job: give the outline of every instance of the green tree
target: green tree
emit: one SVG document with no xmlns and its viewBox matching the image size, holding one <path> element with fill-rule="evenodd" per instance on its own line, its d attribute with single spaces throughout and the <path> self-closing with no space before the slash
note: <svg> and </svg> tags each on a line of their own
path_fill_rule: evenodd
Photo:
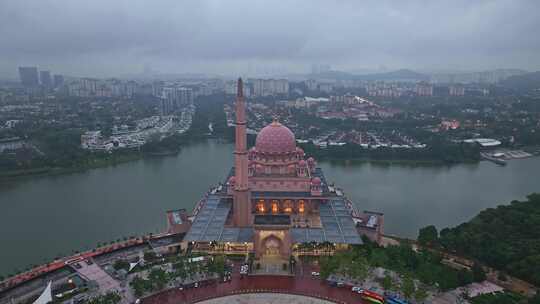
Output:
<svg viewBox="0 0 540 304">
<path fill-rule="evenodd" d="M 150 272 L 148 276 L 149 281 L 151 282 L 153 289 L 154 290 L 160 290 L 164 288 L 169 281 L 169 277 L 167 273 L 163 270 L 160 268 L 155 268 L 150 271 Z"/>
<path fill-rule="evenodd" d="M 121 299 L 120 295 L 114 292 L 108 292 L 110 293 L 92 298 L 86 303 L 90 304 L 114 304 L 119 303 Z"/>
<path fill-rule="evenodd" d="M 119 259 L 114 262 L 113 267 L 116 271 L 117 270 L 123 269 L 128 270 L 130 266 L 129 262 L 125 261 L 126 260 Z"/>
<path fill-rule="evenodd" d="M 423 245 L 424 246 L 433 246 L 437 244 L 438 242 L 438 232 L 435 226 L 431 225 L 420 229 L 419 234 L 417 239 L 419 244 Z"/>
<path fill-rule="evenodd" d="M 390 291 L 393 290 L 394 284 L 392 277 L 387 273 L 385 273 L 385 275 L 381 282 L 381 284 L 382 288 L 386 291 Z"/>
<path fill-rule="evenodd" d="M 414 293 L 415 291 L 415 286 L 414 282 L 412 278 L 408 276 L 406 276 L 402 281 L 401 286 L 401 290 L 403 294 L 406 299 L 410 299 Z"/>
<path fill-rule="evenodd" d="M 427 291 L 423 288 L 419 287 L 414 293 L 414 298 L 417 303 L 422 303 L 427 299 L 428 295 Z"/>
<path fill-rule="evenodd" d="M 144 260 L 147 262 L 152 262 L 156 260 L 157 256 L 155 252 L 151 250 L 144 252 Z"/>
<path fill-rule="evenodd" d="M 150 291 L 151 289 L 151 285 L 149 281 L 145 280 L 138 276 L 137 276 L 130 282 L 130 286 L 133 288 L 135 296 L 139 297 L 143 296 L 146 291 Z"/>
<path fill-rule="evenodd" d="M 481 282 L 486 280 L 486 274 L 481 264 L 477 262 L 475 262 L 471 270 L 472 270 L 473 278 L 474 282 Z"/>
</svg>

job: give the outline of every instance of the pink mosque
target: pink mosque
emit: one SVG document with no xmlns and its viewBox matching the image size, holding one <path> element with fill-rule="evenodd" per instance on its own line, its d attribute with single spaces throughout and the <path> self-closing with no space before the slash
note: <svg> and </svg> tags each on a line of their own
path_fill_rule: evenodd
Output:
<svg viewBox="0 0 540 304">
<path fill-rule="evenodd" d="M 307 158 L 303 150 L 297 147 L 294 132 L 276 120 L 264 128 L 258 133 L 255 146 L 247 149 L 246 126 L 247 122 L 242 80 L 239 78 L 235 105 L 236 119 L 236 140 L 234 154 L 234 166 L 222 185 L 212 191 L 198 204 L 193 213 L 187 233 L 184 239 L 184 245 L 199 251 L 213 251 L 254 253 L 256 259 L 268 256 L 287 258 L 292 254 L 298 253 L 303 244 L 330 244 L 333 249 L 345 248 L 355 244 L 361 244 L 363 235 L 374 241 L 380 241 L 383 231 L 383 217 L 381 213 L 364 211 L 360 214 L 349 199 L 343 195 L 343 191 L 327 182 L 323 172 L 312 157 Z"/>
</svg>

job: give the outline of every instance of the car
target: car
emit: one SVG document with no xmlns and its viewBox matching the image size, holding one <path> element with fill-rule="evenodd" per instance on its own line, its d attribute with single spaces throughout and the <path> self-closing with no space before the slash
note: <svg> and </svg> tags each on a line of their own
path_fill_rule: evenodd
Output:
<svg viewBox="0 0 540 304">
<path fill-rule="evenodd" d="M 312 277 L 313 276 L 318 276 L 316 277 L 320 276 L 320 273 L 318 272 L 312 271 L 314 272 L 311 272 Z"/>
<path fill-rule="evenodd" d="M 353 286 L 351 289 L 352 293 L 353 292 L 361 293 L 363 290 L 363 288 L 358 286 Z"/>
<path fill-rule="evenodd" d="M 335 286 L 339 287 L 343 287 L 346 285 L 342 282 L 337 282 L 337 285 Z"/>
</svg>

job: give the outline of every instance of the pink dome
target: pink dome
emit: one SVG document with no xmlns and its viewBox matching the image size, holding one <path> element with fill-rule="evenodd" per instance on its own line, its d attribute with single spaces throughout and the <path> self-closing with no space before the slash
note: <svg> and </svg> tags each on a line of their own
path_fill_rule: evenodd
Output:
<svg viewBox="0 0 540 304">
<path fill-rule="evenodd" d="M 267 153 L 282 154 L 294 152 L 296 151 L 296 146 L 295 137 L 293 133 L 290 129 L 276 121 L 267 126 L 262 129 L 257 136 L 255 148 L 260 152 Z"/>
<path fill-rule="evenodd" d="M 234 184 L 235 182 L 235 176 L 231 176 L 228 181 L 228 184 Z"/>
<path fill-rule="evenodd" d="M 318 177 L 314 177 L 312 180 L 312 184 L 316 185 L 320 185 L 321 183 L 321 179 Z"/>
<path fill-rule="evenodd" d="M 298 165 L 302 167 L 306 165 L 306 161 L 302 159 L 302 161 L 301 159 L 298 163 Z"/>
</svg>

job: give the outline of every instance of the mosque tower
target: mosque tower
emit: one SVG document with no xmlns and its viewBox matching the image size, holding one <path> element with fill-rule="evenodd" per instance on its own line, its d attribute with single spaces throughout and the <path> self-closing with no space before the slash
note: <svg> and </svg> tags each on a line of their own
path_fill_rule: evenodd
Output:
<svg viewBox="0 0 540 304">
<path fill-rule="evenodd" d="M 250 225 L 250 193 L 248 185 L 248 157 L 246 131 L 246 122 L 245 103 L 243 93 L 243 83 L 241 78 L 239 78 L 237 86 L 236 107 L 235 149 L 234 153 L 235 157 L 235 180 L 233 200 L 234 224 L 238 227 L 245 227 Z"/>
</svg>

